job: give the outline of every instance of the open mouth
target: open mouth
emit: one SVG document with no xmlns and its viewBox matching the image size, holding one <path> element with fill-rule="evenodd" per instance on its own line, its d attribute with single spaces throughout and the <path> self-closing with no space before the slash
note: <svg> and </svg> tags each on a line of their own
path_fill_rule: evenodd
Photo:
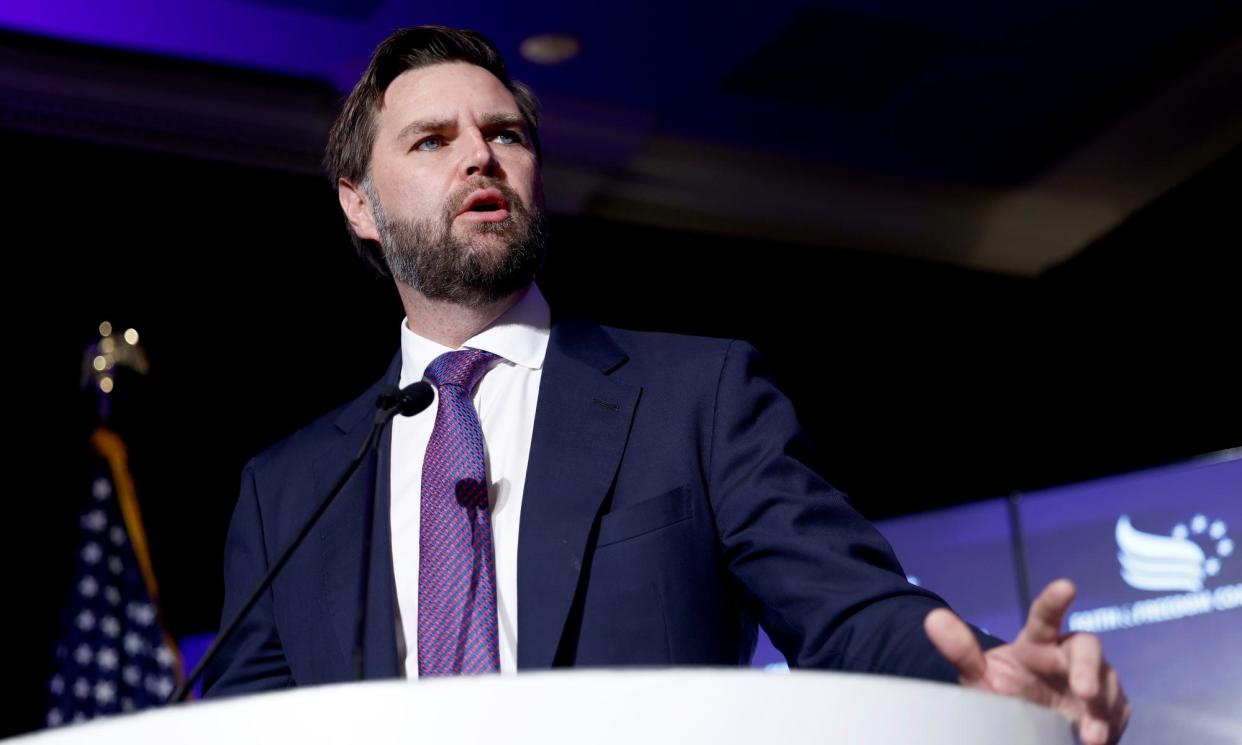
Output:
<svg viewBox="0 0 1242 745">
<path fill-rule="evenodd" d="M 502 193 L 494 187 L 477 191 L 471 194 L 463 203 L 459 214 L 474 213 L 493 213 L 501 211 L 507 211 L 509 206 Z"/>
</svg>

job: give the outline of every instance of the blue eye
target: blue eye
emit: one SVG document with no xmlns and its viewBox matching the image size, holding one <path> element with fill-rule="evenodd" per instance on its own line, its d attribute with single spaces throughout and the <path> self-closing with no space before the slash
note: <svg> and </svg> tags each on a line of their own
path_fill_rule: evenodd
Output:
<svg viewBox="0 0 1242 745">
<path fill-rule="evenodd" d="M 414 149 L 425 151 L 432 151 L 437 150 L 442 146 L 443 142 L 439 136 L 433 136 L 420 141 L 415 145 Z"/>
<path fill-rule="evenodd" d="M 517 132 L 507 130 L 496 133 L 493 137 L 501 144 L 521 144 L 522 142 L 521 136 Z"/>
</svg>

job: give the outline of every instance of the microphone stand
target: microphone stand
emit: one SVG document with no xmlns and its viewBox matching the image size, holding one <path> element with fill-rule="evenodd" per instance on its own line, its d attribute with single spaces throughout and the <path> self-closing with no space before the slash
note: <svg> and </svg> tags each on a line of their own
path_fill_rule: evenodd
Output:
<svg viewBox="0 0 1242 745">
<path fill-rule="evenodd" d="M 224 642 L 229 639 L 245 616 L 253 607 L 316 524 L 320 518 L 360 467 L 364 459 L 375 446 L 385 425 L 397 414 L 408 416 L 415 414 L 429 406 L 434 396 L 431 386 L 422 380 L 401 390 L 389 385 L 376 400 L 377 411 L 372 427 L 366 439 L 346 471 L 340 476 L 330 492 L 315 508 L 291 542 L 272 564 L 254 590 L 217 636 L 191 673 L 178 687 L 168 699 L 169 703 L 183 702 L 208 665 L 217 655 Z M 355 669 L 358 674 L 361 670 L 361 653 L 356 647 L 354 655 Z M 369 555 L 371 516 L 368 512 L 368 528 L 364 541 Z M 364 560 L 364 578 L 368 575 L 366 556 Z M 363 588 L 364 605 L 366 596 Z"/>
</svg>

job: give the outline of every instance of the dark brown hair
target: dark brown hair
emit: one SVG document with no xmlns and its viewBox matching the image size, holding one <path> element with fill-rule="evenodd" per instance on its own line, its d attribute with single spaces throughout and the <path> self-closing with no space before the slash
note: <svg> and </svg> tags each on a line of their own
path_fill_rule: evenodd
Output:
<svg viewBox="0 0 1242 745">
<path fill-rule="evenodd" d="M 504 61 L 494 44 L 478 32 L 429 25 L 397 30 L 377 46 L 364 73 L 344 102 L 331 130 L 323 162 L 324 168 L 334 190 L 340 178 L 360 187 L 369 175 L 372 150 L 376 135 L 376 118 L 383 104 L 384 93 L 393 80 L 406 71 L 446 62 L 464 62 L 481 67 L 494 75 L 513 96 L 526 123 L 529 137 L 537 160 L 541 160 L 541 147 L 538 132 L 538 104 L 533 92 L 525 85 L 510 78 Z M 378 245 L 373 241 L 360 239 L 350 227 L 350 235 L 358 254 L 384 276 L 390 276 Z"/>
</svg>

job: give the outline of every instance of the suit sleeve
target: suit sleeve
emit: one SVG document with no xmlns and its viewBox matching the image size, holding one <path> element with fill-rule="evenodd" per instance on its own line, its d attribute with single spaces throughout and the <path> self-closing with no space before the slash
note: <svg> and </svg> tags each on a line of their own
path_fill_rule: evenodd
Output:
<svg viewBox="0 0 1242 745">
<path fill-rule="evenodd" d="M 289 687 L 295 684 L 278 635 L 273 609 L 272 591 L 270 587 L 241 622 L 230 639 L 225 642 L 214 661 L 205 670 L 202 689 L 204 698 L 226 696 Z M 224 555 L 225 599 L 221 623 L 227 623 L 249 596 L 267 570 L 269 565 L 253 461 L 243 470 L 241 493 L 230 524 Z"/>
<path fill-rule="evenodd" d="M 923 619 L 932 609 L 946 605 L 938 596 L 910 584 L 886 540 L 849 505 L 844 495 L 825 482 L 812 466 L 810 443 L 798 423 L 791 402 L 776 388 L 756 350 L 746 343 L 732 341 L 726 353 L 717 388 L 709 465 L 709 487 L 724 559 L 746 606 L 793 667 L 838 669 L 900 675 L 956 682 L 956 672 L 931 644 L 923 629 Z M 984 638 L 987 647 L 999 642 Z"/>
</svg>

